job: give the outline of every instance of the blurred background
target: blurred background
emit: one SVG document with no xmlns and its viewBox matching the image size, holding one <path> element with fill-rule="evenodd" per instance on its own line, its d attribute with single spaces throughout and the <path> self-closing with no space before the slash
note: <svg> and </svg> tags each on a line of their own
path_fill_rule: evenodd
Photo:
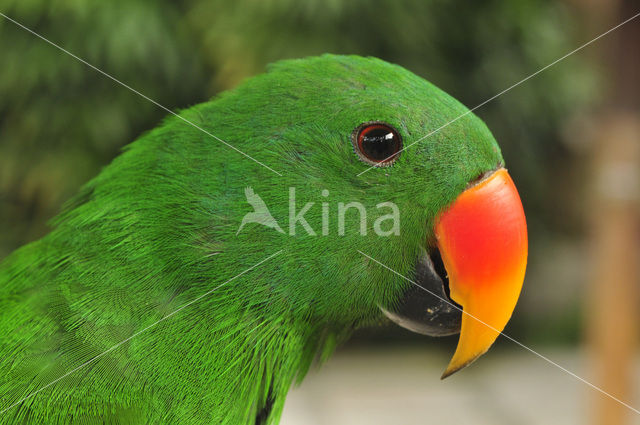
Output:
<svg viewBox="0 0 640 425">
<path fill-rule="evenodd" d="M 630 0 L 507 1 L 417 0 L 213 0 L 171 1 L 0 0 L 1 11 L 174 111 L 204 101 L 265 69 L 265 65 L 276 60 L 332 52 L 375 56 L 400 65 L 424 77 L 472 108 L 640 11 L 640 2 Z M 522 297 L 506 333 L 636 408 L 640 408 L 640 358 L 635 347 L 639 335 L 640 156 L 640 17 L 475 111 L 495 134 L 524 203 L 530 230 L 529 268 Z M 465 371 L 442 382 L 438 379 L 457 340 L 432 340 L 391 327 L 361 332 L 321 369 L 312 371 L 306 381 L 290 394 L 282 421 L 283 425 L 310 424 L 640 424 L 640 416 L 503 337 L 491 353 Z M 158 124 L 166 112 L 0 17 L 0 260 L 18 246 L 41 237 L 65 200 L 118 154 L 122 147 Z"/>
</svg>

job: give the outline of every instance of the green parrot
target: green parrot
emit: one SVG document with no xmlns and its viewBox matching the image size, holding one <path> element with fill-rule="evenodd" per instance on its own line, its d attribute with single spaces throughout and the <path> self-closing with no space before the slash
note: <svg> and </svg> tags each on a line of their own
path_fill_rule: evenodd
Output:
<svg viewBox="0 0 640 425">
<path fill-rule="evenodd" d="M 407 70 L 374 58 L 327 55 L 275 63 L 264 73 L 211 100 L 184 110 L 133 142 L 78 193 L 53 221 L 50 234 L 15 251 L 0 263 L 0 424 L 233 424 L 278 424 L 288 389 L 301 380 L 311 365 L 322 361 L 356 329 L 391 321 L 428 336 L 460 333 L 459 343 L 445 376 L 469 364 L 488 349 L 511 317 L 523 282 L 527 253 L 526 223 L 519 196 L 506 170 L 498 145 L 483 122 L 450 96 Z"/>
</svg>

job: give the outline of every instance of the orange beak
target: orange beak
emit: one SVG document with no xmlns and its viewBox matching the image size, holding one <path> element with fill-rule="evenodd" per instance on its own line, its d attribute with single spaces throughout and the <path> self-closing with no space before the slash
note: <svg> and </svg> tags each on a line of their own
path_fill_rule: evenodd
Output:
<svg viewBox="0 0 640 425">
<path fill-rule="evenodd" d="M 516 305 L 523 283 L 527 259 L 527 230 L 524 212 L 517 190 L 507 171 L 502 168 L 463 192 L 452 205 L 436 217 L 435 232 L 437 244 L 449 277 L 450 298 L 463 307 L 460 338 L 454 355 L 442 377 L 446 377 L 465 367 L 487 351 L 507 324 Z"/>
</svg>

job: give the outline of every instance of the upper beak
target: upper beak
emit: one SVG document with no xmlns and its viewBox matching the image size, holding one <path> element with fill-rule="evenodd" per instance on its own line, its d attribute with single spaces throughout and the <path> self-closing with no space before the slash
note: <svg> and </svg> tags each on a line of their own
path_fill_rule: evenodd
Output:
<svg viewBox="0 0 640 425">
<path fill-rule="evenodd" d="M 435 223 L 435 237 L 445 267 L 449 277 L 450 298 L 463 308 L 460 336 L 455 353 L 442 377 L 446 377 L 465 367 L 487 351 L 505 327 L 512 314 L 520 294 L 524 278 L 527 258 L 527 229 L 523 208 L 515 186 L 507 171 L 501 168 L 463 192 L 452 205 L 437 216 Z"/>
</svg>

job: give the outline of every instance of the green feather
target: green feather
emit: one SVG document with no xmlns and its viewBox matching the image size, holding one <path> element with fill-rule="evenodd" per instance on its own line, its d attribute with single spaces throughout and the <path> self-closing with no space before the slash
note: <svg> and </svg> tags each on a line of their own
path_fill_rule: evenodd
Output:
<svg viewBox="0 0 640 425">
<path fill-rule="evenodd" d="M 410 275 L 419 250 L 430 239 L 433 220 L 473 179 L 503 162 L 498 146 L 484 124 L 470 112 L 402 153 L 394 165 L 357 175 L 369 167 L 355 155 L 350 138 L 353 129 L 365 121 L 384 121 L 398 129 L 406 146 L 469 110 L 433 85 L 402 68 L 373 58 L 328 55 L 276 63 L 265 73 L 212 100 L 182 111 L 180 115 L 282 174 L 277 175 L 174 116 L 137 140 L 86 185 L 53 222 L 51 234 L 14 252 L 0 264 L 0 409 L 6 408 L 275 253 L 281 253 L 1 414 L 1 424 L 277 424 L 287 393 L 293 383 L 301 380 L 312 363 L 325 357 L 355 329 L 382 321 L 378 305 L 394 305 L 408 283 L 363 257 L 358 248 L 401 273 Z M 373 218 L 368 218 L 366 236 L 359 233 L 358 215 L 347 212 L 344 236 L 337 233 L 337 203 L 361 202 L 372 215 L 380 202 L 394 202 L 400 210 L 400 236 L 379 237 L 373 230 Z M 244 197 L 247 186 L 261 197 L 284 232 L 250 222 L 236 235 L 243 216 L 253 210 Z M 318 235 L 309 235 L 299 225 L 295 236 L 288 234 L 289 188 L 295 186 L 298 211 L 306 202 L 316 202 L 304 217 Z M 322 235 L 321 202 L 329 203 L 329 235 Z"/>
</svg>

